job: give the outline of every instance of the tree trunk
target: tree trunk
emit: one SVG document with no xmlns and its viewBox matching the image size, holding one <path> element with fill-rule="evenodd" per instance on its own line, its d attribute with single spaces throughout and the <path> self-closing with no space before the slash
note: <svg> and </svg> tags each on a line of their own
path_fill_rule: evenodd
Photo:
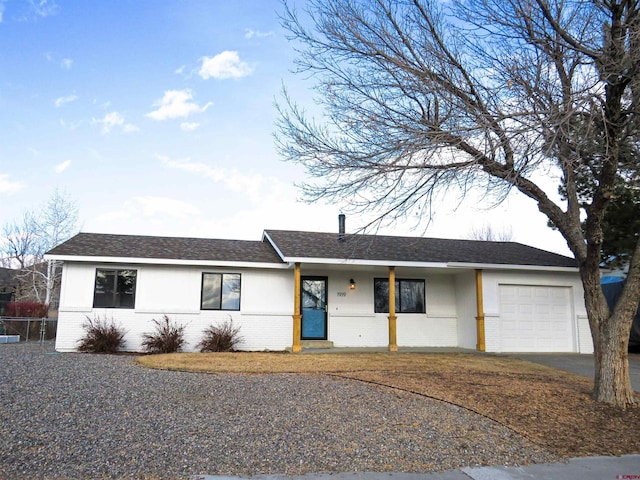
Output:
<svg viewBox="0 0 640 480">
<path fill-rule="evenodd" d="M 47 260 L 47 270 L 45 282 L 45 304 L 49 306 L 51 302 L 51 298 L 53 287 L 53 271 L 52 264 L 53 266 L 52 260 Z"/>
<path fill-rule="evenodd" d="M 598 347 L 594 354 L 595 362 L 595 372 L 593 396 L 594 400 L 622 408 L 637 406 L 638 400 L 631 386 L 629 374 L 627 349 L 629 332 L 625 330 L 618 335 L 612 334 L 607 327 L 599 329 L 597 343 Z M 625 322 L 617 322 L 619 327 Z M 610 320 L 615 317 L 611 315 Z"/>
<path fill-rule="evenodd" d="M 581 273 L 584 288 L 585 300 L 594 346 L 594 363 L 595 371 L 593 397 L 596 401 L 606 403 L 619 408 L 626 408 L 639 405 L 630 381 L 628 363 L 628 346 L 631 324 L 636 310 L 638 306 L 637 295 L 624 295 L 620 297 L 613 313 L 611 314 L 600 285 L 599 271 L 587 268 L 582 268 Z"/>
</svg>

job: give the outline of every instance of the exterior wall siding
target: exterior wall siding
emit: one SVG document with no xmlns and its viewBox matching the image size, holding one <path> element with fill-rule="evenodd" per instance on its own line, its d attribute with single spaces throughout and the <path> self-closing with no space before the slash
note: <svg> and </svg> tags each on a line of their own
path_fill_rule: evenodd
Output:
<svg viewBox="0 0 640 480">
<path fill-rule="evenodd" d="M 387 278 L 389 269 L 379 268 L 371 272 L 330 272 L 328 276 L 328 339 L 338 347 L 384 347 L 388 345 L 388 314 L 374 313 L 374 278 Z M 426 274 L 424 269 L 405 269 L 396 269 L 396 278 L 425 279 L 426 314 L 398 314 L 397 327 L 397 340 L 400 347 L 426 347 L 457 346 L 456 290 L 454 276 L 444 274 Z M 315 270 L 310 273 L 304 271 L 302 275 L 322 275 L 321 271 Z M 356 282 L 356 289 L 349 289 L 349 281 L 352 277 Z"/>
<path fill-rule="evenodd" d="M 500 319 L 499 315 L 495 314 L 489 314 L 488 316 L 485 309 L 485 352 L 501 352 L 501 342 Z"/>
<path fill-rule="evenodd" d="M 203 337 L 202 333 L 208 326 L 220 323 L 232 317 L 234 326 L 240 326 L 240 335 L 244 340 L 236 347 L 240 350 L 273 350 L 280 351 L 290 346 L 291 326 L 291 316 L 281 315 L 187 315 L 166 313 L 170 318 L 178 323 L 186 325 L 184 351 L 197 351 L 197 346 Z M 126 331 L 124 351 L 142 351 L 142 335 L 153 331 L 152 319 L 160 319 L 163 314 L 137 313 L 131 310 L 113 315 L 111 311 L 103 312 L 107 309 L 96 309 L 92 312 L 61 312 L 58 322 L 58 332 L 56 340 L 56 350 L 61 351 L 75 351 L 83 332 L 82 326 L 87 317 L 93 318 L 95 316 L 111 318 Z"/>
<path fill-rule="evenodd" d="M 386 347 L 388 344 L 388 325 L 386 316 L 378 315 L 371 313 L 363 313 L 365 314 L 337 315 L 331 315 L 329 323 L 329 339 L 333 342 L 335 347 Z"/>
<path fill-rule="evenodd" d="M 457 329 L 457 316 L 455 279 L 452 275 L 438 274 L 431 274 L 425 277 L 423 272 L 425 280 L 426 308 L 426 314 L 422 315 L 416 314 L 398 314 L 397 327 L 398 346 L 417 347 L 423 346 L 444 347 L 458 346 Z"/>
<path fill-rule="evenodd" d="M 578 332 L 578 345 L 579 347 L 578 352 L 584 354 L 593 353 L 594 350 L 591 332 L 586 312 L 583 314 L 578 314 L 577 318 Z"/>
<path fill-rule="evenodd" d="M 87 318 L 113 318 L 125 331 L 126 351 L 142 351 L 142 335 L 154 331 L 153 319 L 160 320 L 164 314 L 177 323 L 186 325 L 184 351 L 194 351 L 202 338 L 202 331 L 212 324 L 230 320 L 240 328 L 240 335 L 244 339 L 237 347 L 242 350 L 283 350 L 291 345 L 291 332 L 293 301 L 293 283 L 291 272 L 284 270 L 230 269 L 136 265 L 118 265 L 117 268 L 133 268 L 137 270 L 135 309 L 107 308 L 93 308 L 93 292 L 96 268 L 116 268 L 112 265 L 68 263 L 64 265 L 62 298 L 59 313 L 56 349 L 60 351 L 74 351 L 84 333 L 82 326 Z M 200 311 L 201 280 L 203 272 L 232 272 L 241 274 L 241 311 Z"/>
<path fill-rule="evenodd" d="M 398 314 L 397 327 L 397 339 L 399 347 L 453 347 L 457 346 L 457 322 L 455 317 L 432 317 L 427 315 L 405 314 Z"/>
<path fill-rule="evenodd" d="M 174 321 L 187 325 L 185 351 L 193 351 L 202 338 L 202 331 L 211 324 L 231 319 L 239 328 L 243 340 L 238 348 L 242 350 L 284 350 L 292 346 L 293 271 L 289 269 L 227 268 L 211 268 L 180 266 L 71 263 L 64 264 L 56 348 L 61 351 L 74 351 L 84 332 L 82 326 L 86 318 L 101 317 L 114 318 L 126 331 L 127 350 L 141 351 L 142 334 L 153 330 L 152 320 L 167 315 Z M 476 347 L 475 275 L 473 270 L 432 271 L 416 268 L 396 268 L 396 278 L 425 279 L 426 314 L 397 314 L 397 339 L 399 347 L 459 347 L 472 349 Z M 374 278 L 387 278 L 387 267 L 354 268 L 346 266 L 308 267 L 303 265 L 302 276 L 327 276 L 327 339 L 337 347 L 386 347 L 388 343 L 388 315 L 374 312 Z M 499 271 L 484 270 L 483 275 L 486 351 L 501 352 L 500 286 L 507 284 L 562 286 L 571 288 L 573 341 L 578 352 L 587 353 L 593 351 L 579 275 L 553 272 Z M 92 304 L 96 268 L 134 268 L 138 272 L 136 290 L 135 309 L 93 309 Z M 241 273 L 241 311 L 200 311 L 201 280 L 203 272 Z M 356 281 L 356 289 L 349 289 L 350 278 Z"/>
<path fill-rule="evenodd" d="M 455 278 L 456 296 L 456 306 L 458 315 L 457 320 L 457 332 L 458 346 L 462 348 L 475 349 L 477 344 L 477 336 L 476 317 L 477 313 L 476 300 L 476 294 L 475 271 L 468 271 L 457 274 Z"/>
</svg>

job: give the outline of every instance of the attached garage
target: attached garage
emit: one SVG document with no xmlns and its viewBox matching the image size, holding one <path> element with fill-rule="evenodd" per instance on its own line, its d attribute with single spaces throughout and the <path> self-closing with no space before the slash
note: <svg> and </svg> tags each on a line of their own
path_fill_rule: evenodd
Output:
<svg viewBox="0 0 640 480">
<path fill-rule="evenodd" d="M 538 285 L 499 285 L 500 347 L 500 351 L 507 352 L 572 352 L 576 350 L 573 323 L 572 292 L 570 287 Z"/>
</svg>

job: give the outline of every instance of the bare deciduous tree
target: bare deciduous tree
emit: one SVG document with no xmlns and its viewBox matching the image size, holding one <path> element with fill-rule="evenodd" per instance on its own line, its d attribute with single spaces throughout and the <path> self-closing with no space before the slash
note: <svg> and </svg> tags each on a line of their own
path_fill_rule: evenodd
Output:
<svg viewBox="0 0 640 480">
<path fill-rule="evenodd" d="M 472 227 L 469 233 L 469 238 L 474 240 L 491 241 L 509 242 L 513 240 L 513 232 L 510 226 L 500 228 L 488 223 L 486 223 L 479 226 L 476 225 Z"/>
<path fill-rule="evenodd" d="M 303 187 L 308 200 L 348 198 L 355 210 L 378 211 L 379 219 L 397 218 L 410 213 L 428 212 L 431 196 L 447 191 L 456 193 L 479 187 L 499 196 L 514 189 L 531 198 L 562 234 L 578 262 L 595 351 L 596 365 L 594 399 L 622 407 L 638 403 L 629 382 L 627 346 L 631 320 L 640 299 L 640 246 L 635 247 L 624 292 L 611 315 L 600 287 L 599 267 L 603 235 L 602 226 L 614 190 L 626 175 L 638 175 L 638 155 L 640 118 L 640 9 L 637 0 L 451 0 L 309 0 L 304 16 L 286 5 L 282 20 L 298 46 L 300 70 L 315 80 L 316 99 L 323 109 L 321 120 L 312 119 L 284 93 L 276 138 L 283 157 L 305 166 L 313 179 Z M 539 179 L 542 174 L 556 181 L 566 200 L 558 201 Z M 588 177 L 589 192 L 579 191 L 577 172 Z M 581 227 L 581 214 L 587 219 L 584 231 Z"/>
<path fill-rule="evenodd" d="M 15 221 L 8 222 L 3 225 L 3 262 L 7 268 L 14 267 L 22 269 L 29 265 L 33 256 L 33 252 L 37 249 L 38 239 L 36 231 L 37 229 L 35 219 L 31 212 L 25 212 L 21 222 Z"/>
<path fill-rule="evenodd" d="M 76 233 L 78 226 L 78 209 L 74 201 L 65 193 L 55 189 L 45 205 L 37 211 L 28 211 L 24 213 L 22 222 L 8 222 L 3 227 L 2 252 L 3 263 L 8 266 L 16 268 L 15 278 L 18 284 L 16 299 L 28 299 L 43 303 L 50 304 L 52 300 L 52 294 L 59 282 L 60 268 L 52 262 L 45 262 L 44 255 L 47 251 Z"/>
</svg>

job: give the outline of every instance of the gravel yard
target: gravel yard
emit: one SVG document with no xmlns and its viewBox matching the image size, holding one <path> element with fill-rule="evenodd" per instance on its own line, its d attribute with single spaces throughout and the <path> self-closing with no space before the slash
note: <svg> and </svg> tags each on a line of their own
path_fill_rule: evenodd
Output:
<svg viewBox="0 0 640 480">
<path fill-rule="evenodd" d="M 517 464 L 553 461 L 558 459 L 489 419 L 445 403 L 401 391 L 325 375 L 250 375 L 185 373 L 145 369 L 133 363 L 133 357 L 122 355 L 60 354 L 53 352 L 53 344 L 0 344 L 0 479 L 172 478 L 185 479 L 194 474 L 245 475 L 284 473 L 375 471 L 425 472 L 482 464 Z"/>
</svg>

